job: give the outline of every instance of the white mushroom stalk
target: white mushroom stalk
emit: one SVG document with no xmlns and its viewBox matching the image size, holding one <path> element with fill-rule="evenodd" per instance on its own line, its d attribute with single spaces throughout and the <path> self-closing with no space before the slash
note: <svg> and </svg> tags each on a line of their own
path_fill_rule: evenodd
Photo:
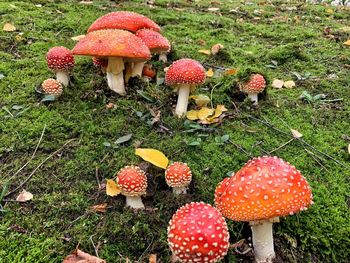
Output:
<svg viewBox="0 0 350 263">
<path fill-rule="evenodd" d="M 146 62 L 145 60 L 144 62 L 140 62 L 134 63 L 134 65 L 132 69 L 131 77 L 142 76 L 142 71 L 144 66 Z"/>
<path fill-rule="evenodd" d="M 173 187 L 173 193 L 176 195 L 186 194 L 186 187 Z"/>
<path fill-rule="evenodd" d="M 163 62 L 164 63 L 168 62 L 167 61 L 167 52 L 163 52 L 161 53 L 160 53 L 159 57 L 159 61 Z"/>
<path fill-rule="evenodd" d="M 189 84 L 180 84 L 178 88 L 178 98 L 176 107 L 175 111 L 175 115 L 179 117 L 183 117 L 186 114 L 188 105 L 188 101 L 191 88 Z"/>
<path fill-rule="evenodd" d="M 106 70 L 107 72 L 107 79 L 108 85 L 110 89 L 123 96 L 126 95 L 125 87 L 124 86 L 124 79 L 123 75 L 124 65 L 123 59 L 119 57 L 109 57 L 108 60 L 108 65 Z"/>
<path fill-rule="evenodd" d="M 145 207 L 140 196 L 126 196 L 126 206 L 128 206 L 135 209 L 144 209 Z"/>
<path fill-rule="evenodd" d="M 56 71 L 56 77 L 57 81 L 61 82 L 66 88 L 69 84 L 70 76 L 69 78 L 69 73 L 66 71 Z"/>
<path fill-rule="evenodd" d="M 249 99 L 255 104 L 259 103 L 258 102 L 258 93 L 249 93 L 247 94 Z"/>
<path fill-rule="evenodd" d="M 271 263 L 275 257 L 274 247 L 273 240 L 273 232 L 272 228 L 273 222 L 277 222 L 278 216 L 277 219 L 271 220 L 254 221 L 250 222 L 252 233 L 252 238 L 255 256 L 256 263 Z"/>
</svg>

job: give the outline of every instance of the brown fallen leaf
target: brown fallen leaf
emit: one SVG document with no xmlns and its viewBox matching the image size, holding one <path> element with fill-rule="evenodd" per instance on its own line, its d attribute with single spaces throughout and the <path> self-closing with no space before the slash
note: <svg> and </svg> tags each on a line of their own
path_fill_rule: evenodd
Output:
<svg viewBox="0 0 350 263">
<path fill-rule="evenodd" d="M 106 109 L 116 109 L 117 108 L 116 104 L 115 104 L 111 102 L 110 101 L 107 105 L 106 103 Z"/>
<path fill-rule="evenodd" d="M 238 70 L 234 68 L 230 68 L 232 69 L 226 69 L 224 75 L 232 75 L 236 74 Z"/>
<path fill-rule="evenodd" d="M 347 40 L 347 41 L 342 44 L 349 46 L 350 46 L 350 39 Z"/>
<path fill-rule="evenodd" d="M 26 202 L 33 199 L 33 194 L 29 192 L 24 189 L 23 189 L 21 193 L 17 196 L 16 201 L 21 202 Z"/>
<path fill-rule="evenodd" d="M 107 208 L 107 203 L 101 203 L 103 204 L 93 205 L 95 206 L 90 206 L 90 210 L 94 212 L 105 213 Z"/>
<path fill-rule="evenodd" d="M 80 35 L 76 36 L 70 38 L 74 41 L 78 41 L 84 38 L 86 36 L 84 35 Z"/>
<path fill-rule="evenodd" d="M 109 196 L 116 196 L 121 193 L 121 189 L 120 188 L 117 184 L 113 179 L 107 179 L 106 182 L 106 194 Z"/>
<path fill-rule="evenodd" d="M 291 128 L 291 132 L 294 138 L 300 138 L 304 135 L 299 132 L 299 131 L 292 129 Z"/>
<path fill-rule="evenodd" d="M 209 50 L 202 49 L 198 50 L 198 53 L 204 54 L 209 56 L 211 53 L 211 51 Z"/>
<path fill-rule="evenodd" d="M 5 23 L 3 27 L 3 31 L 10 32 L 12 32 L 16 30 L 16 28 L 13 24 L 9 23 Z"/>
<path fill-rule="evenodd" d="M 153 125 L 160 122 L 161 118 L 161 111 L 159 110 L 157 111 L 156 111 L 154 115 L 152 114 L 153 117 L 151 123 Z"/>
<path fill-rule="evenodd" d="M 75 249 L 71 254 L 64 258 L 63 263 L 106 263 L 106 261 L 97 257 L 93 256 L 78 249 Z"/>
<path fill-rule="evenodd" d="M 150 254 L 149 257 L 149 263 L 157 263 L 157 255 L 155 254 Z"/>
<path fill-rule="evenodd" d="M 220 8 L 211 7 L 211 8 L 206 9 L 211 12 L 216 12 L 220 10 Z"/>
<path fill-rule="evenodd" d="M 219 53 L 220 50 L 224 48 L 225 47 L 221 44 L 220 43 L 213 45 L 211 49 L 211 54 L 213 55 L 217 55 L 215 54 Z"/>
</svg>

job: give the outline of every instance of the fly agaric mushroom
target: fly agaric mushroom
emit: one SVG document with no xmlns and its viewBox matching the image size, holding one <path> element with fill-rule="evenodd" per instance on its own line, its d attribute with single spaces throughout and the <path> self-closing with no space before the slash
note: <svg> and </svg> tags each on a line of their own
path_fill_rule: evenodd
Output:
<svg viewBox="0 0 350 263">
<path fill-rule="evenodd" d="M 121 29 L 130 31 L 135 32 L 140 29 L 147 28 L 151 29 L 158 32 L 160 31 L 160 27 L 152 20 L 147 17 L 140 14 L 134 12 L 124 11 L 118 11 L 116 12 L 112 12 L 105 15 L 99 18 L 89 27 L 88 32 L 105 29 Z"/>
<path fill-rule="evenodd" d="M 170 49 L 170 42 L 163 36 L 159 33 L 153 30 L 147 29 L 141 29 L 136 32 L 136 36 L 140 37 L 142 40 L 150 50 L 151 54 L 157 54 L 162 55 L 162 61 L 165 62 L 167 61 L 166 54 L 169 53 Z M 133 72 L 133 76 L 137 76 L 137 75 L 141 76 L 142 70 L 143 67 L 145 63 L 136 63 L 134 66 Z M 164 53 L 165 55 L 165 61 L 163 61 L 164 59 Z M 159 60 L 161 60 L 160 57 Z"/>
<path fill-rule="evenodd" d="M 63 90 L 63 88 L 60 82 L 54 79 L 49 78 L 51 79 L 46 79 L 42 84 L 42 89 L 45 94 L 50 95 L 59 96 L 62 94 Z"/>
<path fill-rule="evenodd" d="M 223 258 L 227 253 L 229 246 L 229 232 L 225 220 L 216 208 L 202 202 L 193 202 L 180 207 L 169 222 L 168 231 L 168 242 L 173 255 L 178 258 L 181 262 L 217 262 Z"/>
<path fill-rule="evenodd" d="M 148 64 L 145 64 L 142 71 L 142 75 L 145 81 L 146 80 L 148 82 L 156 76 L 156 71 L 152 69 L 152 65 Z"/>
<path fill-rule="evenodd" d="M 56 73 L 56 79 L 60 82 L 65 86 L 69 86 L 69 72 L 74 66 L 74 59 L 73 55 L 71 51 L 65 47 L 61 46 L 56 46 L 58 47 L 54 47 L 49 50 L 46 56 L 47 64 L 50 69 Z"/>
<path fill-rule="evenodd" d="M 173 164 L 169 165 L 165 172 L 165 176 L 166 182 L 169 186 L 173 188 L 173 193 L 177 195 L 179 194 L 186 193 L 186 188 L 190 183 L 192 178 L 192 174 L 190 169 L 186 163 L 178 162 L 174 162 Z"/>
<path fill-rule="evenodd" d="M 241 85 L 240 86 L 240 90 L 245 93 L 247 93 L 248 97 L 252 100 L 254 104 L 257 104 L 258 100 L 258 94 L 262 92 L 265 88 L 266 86 L 266 82 L 264 78 L 261 74 L 253 74 L 247 82 Z"/>
<path fill-rule="evenodd" d="M 278 222 L 278 217 L 283 216 L 292 215 L 300 211 L 305 210 L 312 204 L 312 192 L 306 180 L 296 168 L 288 163 L 277 157 L 269 157 L 265 156 L 252 159 L 249 161 L 233 176 L 220 183 L 215 192 L 215 202 L 218 209 L 225 217 L 235 221 L 249 221 L 252 229 L 252 237 L 255 254 L 257 262 L 271 262 L 275 256 L 273 243 L 272 222 Z"/>
<path fill-rule="evenodd" d="M 142 201 L 141 196 L 146 194 L 147 184 L 147 178 L 144 171 L 139 168 L 140 167 L 134 166 L 126 166 L 120 170 L 117 174 L 116 181 L 118 185 L 121 189 L 121 193 L 126 197 L 126 205 L 136 209 L 143 209 L 144 205 Z"/>
<path fill-rule="evenodd" d="M 137 37 L 133 34 L 127 31 L 115 29 L 108 29 L 104 30 L 100 30 L 89 33 L 77 43 L 73 50 L 73 55 L 78 55 L 95 56 L 108 59 L 107 74 L 107 78 L 109 86 L 111 89 L 121 95 L 125 95 L 126 93 L 124 85 L 123 73 L 125 61 L 134 62 L 144 61 L 150 59 L 151 55 L 147 46 L 143 43 L 141 39 Z"/>
<path fill-rule="evenodd" d="M 198 84 L 202 84 L 205 82 L 206 76 L 204 67 L 198 62 L 191 59 L 185 58 L 176 61 L 170 66 L 166 72 L 165 79 L 166 85 L 173 86 L 178 93 L 178 99 L 175 111 L 175 114 L 179 117 L 183 116 L 187 113 L 188 100 L 190 92 L 193 91 Z"/>
</svg>

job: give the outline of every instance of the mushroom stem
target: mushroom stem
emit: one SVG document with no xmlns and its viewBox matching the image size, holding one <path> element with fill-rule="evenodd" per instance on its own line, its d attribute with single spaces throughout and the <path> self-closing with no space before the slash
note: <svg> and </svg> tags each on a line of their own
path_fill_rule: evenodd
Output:
<svg viewBox="0 0 350 263">
<path fill-rule="evenodd" d="M 134 63 L 134 66 L 132 70 L 131 76 L 133 77 L 138 76 L 142 76 L 142 71 L 144 66 L 146 62 L 136 62 L 138 63 Z"/>
<path fill-rule="evenodd" d="M 258 263 L 271 263 L 275 256 L 273 240 L 273 236 L 272 225 L 274 223 L 269 220 L 264 220 L 262 221 L 254 222 L 250 222 L 252 233 L 252 238 L 255 256 L 255 261 Z"/>
<path fill-rule="evenodd" d="M 159 61 L 160 61 L 164 63 L 168 62 L 167 61 L 167 53 L 163 52 L 161 53 L 160 53 L 159 57 Z"/>
<path fill-rule="evenodd" d="M 123 75 L 124 65 L 123 59 L 118 57 L 109 57 L 108 60 L 108 65 L 106 69 L 107 73 L 107 79 L 108 85 L 110 89 L 123 96 L 126 95 L 126 91 L 125 91 Z"/>
<path fill-rule="evenodd" d="M 67 71 L 57 71 L 56 73 L 56 77 L 57 81 L 61 82 L 66 88 L 69 84 L 69 75 Z"/>
<path fill-rule="evenodd" d="M 128 82 L 132 74 L 133 67 L 133 63 L 131 62 L 127 62 L 125 65 L 125 75 L 124 77 L 125 83 L 129 83 Z"/>
<path fill-rule="evenodd" d="M 256 93 L 248 93 L 248 99 L 249 97 L 251 101 L 255 104 L 259 103 L 258 102 L 258 94 Z"/>
<path fill-rule="evenodd" d="M 188 84 L 181 84 L 178 88 L 178 99 L 175 111 L 176 116 L 180 117 L 179 118 L 183 117 L 186 113 L 187 112 L 188 100 L 190 92 L 190 85 Z"/>
<path fill-rule="evenodd" d="M 173 187 L 173 192 L 175 195 L 186 194 L 186 187 Z"/>
<path fill-rule="evenodd" d="M 126 206 L 130 206 L 131 208 L 138 209 L 144 209 L 145 207 L 140 196 L 126 196 Z"/>
</svg>

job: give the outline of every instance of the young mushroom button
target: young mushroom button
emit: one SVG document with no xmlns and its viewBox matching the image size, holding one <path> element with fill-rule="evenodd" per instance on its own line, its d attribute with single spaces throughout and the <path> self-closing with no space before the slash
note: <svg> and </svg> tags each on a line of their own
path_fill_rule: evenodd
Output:
<svg viewBox="0 0 350 263">
<path fill-rule="evenodd" d="M 258 94 L 260 93 L 264 90 L 266 86 L 266 82 L 264 78 L 261 74 L 253 74 L 247 82 L 241 85 L 240 86 L 240 90 L 245 93 L 247 93 L 249 98 L 253 101 L 254 104 L 257 104 L 258 100 Z"/>
<path fill-rule="evenodd" d="M 136 209 L 144 208 L 144 205 L 142 201 L 141 196 L 146 194 L 147 184 L 147 178 L 144 171 L 139 168 L 140 167 L 134 166 L 126 166 L 120 170 L 117 174 L 117 178 L 116 179 L 117 183 L 121 189 L 121 193 L 126 197 L 126 205 Z"/>
<path fill-rule="evenodd" d="M 186 193 L 186 188 L 190 183 L 192 178 L 192 174 L 190 169 L 186 163 L 179 162 L 175 162 L 172 164 L 166 169 L 165 174 L 166 183 L 171 187 L 173 188 L 173 193 L 177 195 L 182 193 Z"/>
<path fill-rule="evenodd" d="M 312 204 L 312 193 L 309 185 L 306 180 L 296 168 L 288 163 L 277 157 L 269 157 L 266 156 L 253 159 L 247 162 L 234 176 L 225 179 L 217 188 L 215 194 L 215 201 L 217 209 L 226 217 L 235 221 L 249 221 L 251 225 L 254 249 L 257 262 L 271 262 L 275 256 L 273 244 L 272 225 L 281 216 L 291 215 L 300 211 L 305 210 Z"/>
<path fill-rule="evenodd" d="M 176 61 L 170 66 L 166 73 L 165 78 L 166 85 L 171 86 L 178 92 L 178 99 L 175 111 L 175 113 L 178 117 L 182 117 L 186 114 L 187 110 L 188 102 L 190 91 L 195 89 L 196 85 L 204 83 L 206 78 L 205 70 L 202 65 L 198 62 L 191 59 L 185 58 Z"/>
<path fill-rule="evenodd" d="M 49 50 L 46 56 L 47 64 L 50 69 L 56 73 L 56 75 L 57 81 L 61 82 L 64 86 L 68 86 L 69 84 L 69 72 L 74 66 L 74 58 L 72 52 L 68 49 L 62 46 L 57 46 L 59 47 L 54 47 Z"/>
<path fill-rule="evenodd" d="M 45 94 L 48 95 L 60 96 L 62 94 L 63 88 L 60 82 L 54 79 L 53 79 L 49 78 L 51 79 L 46 79 L 42 84 L 42 89 Z"/>
<path fill-rule="evenodd" d="M 181 262 L 188 263 L 192 262 L 209 263 L 217 262 L 223 258 L 227 253 L 229 246 L 229 232 L 225 220 L 216 208 L 202 202 L 193 202 L 179 208 L 170 221 L 168 228 L 168 242 L 173 255 Z"/>
</svg>

